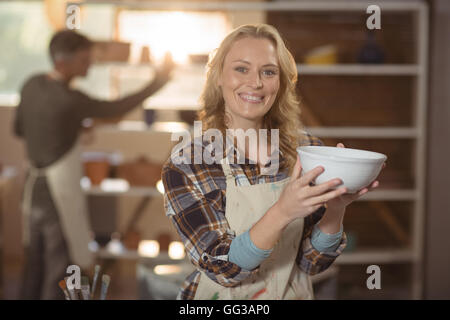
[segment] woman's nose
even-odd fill
[[[249,83],[252,88],[258,89],[262,87],[263,86],[261,77],[259,73],[260,72],[254,72],[256,73],[251,73],[249,77]]]

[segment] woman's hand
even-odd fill
[[[315,186],[310,186],[310,184],[317,176],[323,172],[323,167],[317,167],[307,173],[303,176],[300,176],[302,169],[299,157],[297,154],[297,161],[294,167],[292,176],[277,201],[255,225],[250,230],[250,237],[253,243],[260,249],[272,249],[280,237],[285,227],[295,219],[307,216],[313,213],[327,202],[347,192],[347,188],[339,188],[335,190],[329,190],[343,182],[339,179],[334,179]]]
[[[275,206],[280,217],[287,225],[293,220],[307,216],[314,212],[326,203],[341,196],[348,191],[343,187],[335,189],[331,189],[342,183],[341,179],[333,179],[318,185],[310,186],[310,183],[319,175],[324,171],[323,167],[317,167],[301,176],[302,169],[299,157],[297,154],[297,161],[294,167],[290,181],[285,188],[274,206]]]
[[[343,222],[346,207],[351,203],[359,198],[363,195],[375,189],[379,186],[379,182],[376,180],[368,184],[370,185],[361,189],[357,192],[353,194],[346,193],[332,199],[327,202],[327,209],[319,224],[320,231],[330,234],[337,233],[340,229],[340,227]],[[336,147],[345,148],[344,144],[338,143]],[[383,168],[386,166],[383,164]]]

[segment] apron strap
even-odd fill
[[[233,174],[229,162],[228,164],[228,160],[226,157],[221,160],[222,169],[226,178],[227,185],[228,184],[230,183],[235,185],[236,184],[234,175]]]
[[[23,218],[23,232],[22,239],[25,246],[29,245],[30,238],[29,231],[29,221],[31,213],[34,184],[39,177],[45,177],[46,173],[45,168],[37,168],[31,165],[30,166],[27,179],[26,179],[22,198],[21,205],[22,212]]]

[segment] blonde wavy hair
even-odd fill
[[[295,61],[277,30],[272,26],[265,24],[250,24],[240,26],[227,35],[216,50],[210,55],[207,67],[207,79],[200,99],[201,109],[198,115],[204,130],[212,128],[219,129],[224,135],[226,131],[225,116],[225,104],[221,89],[218,85],[218,81],[222,74],[225,58],[234,42],[245,37],[262,38],[269,39],[275,46],[280,69],[280,87],[273,105],[264,117],[263,128],[268,129],[279,129],[279,146],[285,160],[281,162],[280,169],[289,168],[290,173],[297,159],[297,150],[303,126],[300,120],[300,103],[296,92],[297,74],[297,69]]]

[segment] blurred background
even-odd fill
[[[91,249],[96,252],[97,261],[111,277],[110,299],[174,299],[183,278],[192,271],[176,232],[165,215],[160,179],[161,167],[174,144],[171,134],[191,127],[196,116],[208,55],[231,29],[243,24],[262,22],[272,24],[280,31],[296,60],[299,73],[298,91],[302,101],[302,121],[310,132],[332,147],[341,141],[348,147],[377,151],[388,155],[387,165],[380,177],[381,187],[348,207],[344,223],[349,242],[345,251],[330,269],[313,279],[317,299],[450,299],[450,255],[448,235],[450,231],[449,171],[450,105],[450,2],[445,0],[411,1],[241,1],[82,1],[46,0],[42,1],[0,1],[0,243],[0,299],[17,299],[23,265],[22,225],[20,202],[28,165],[23,143],[12,134],[12,126],[21,86],[30,75],[51,70],[47,49],[52,33],[65,27],[70,5],[75,5],[80,31],[94,41],[94,62],[86,79],[77,79],[75,86],[93,97],[108,99],[118,98],[139,88],[152,77],[153,67],[168,50],[178,64],[172,80],[160,91],[124,117],[94,126],[84,137],[83,154],[85,174],[83,189],[88,196],[91,222],[96,236]],[[375,264],[381,267],[381,290],[369,290],[366,285],[367,267]],[[366,9],[371,3],[381,7],[381,29],[369,31],[365,23],[369,16]]]

